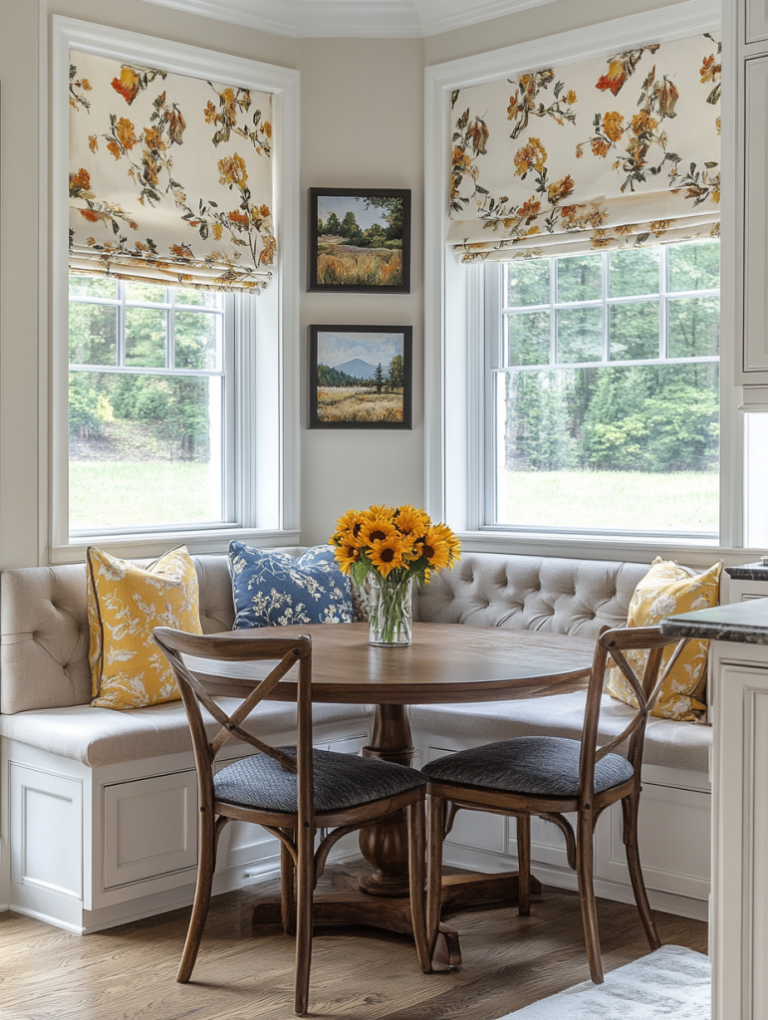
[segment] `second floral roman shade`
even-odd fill
[[[717,236],[719,232],[720,157],[720,43],[717,35],[708,34],[630,50],[605,59],[591,60],[459,90],[452,94],[452,147],[449,244],[463,261],[508,261],[516,258],[545,257]]]
[[[111,275],[118,278],[204,289],[248,291],[264,287],[271,277],[277,251],[272,214],[272,123],[271,95],[79,52],[70,53],[70,271]]]

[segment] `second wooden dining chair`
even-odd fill
[[[296,936],[295,1013],[303,1016],[307,1011],[313,927],[313,891],[332,846],[341,836],[405,808],[408,825],[411,917],[419,962],[426,973],[431,969],[424,918],[425,847],[424,808],[426,780],[418,771],[378,759],[312,749],[311,640],[308,636],[265,636],[251,632],[201,636],[158,627],[153,636],[173,667],[191,729],[199,786],[199,864],[193,908],[177,981],[190,981],[208,913],[219,835],[230,818],[260,824],[277,837],[282,845],[282,912],[285,932]],[[294,667],[298,665],[297,698],[298,746],[273,748],[245,729],[248,717]],[[214,760],[231,737],[248,743],[260,753],[235,761],[214,774]],[[277,665],[262,679],[248,679],[244,664],[276,659]],[[228,715],[214,697],[226,692],[244,700]],[[203,715],[204,708],[221,727],[210,740]],[[331,830],[315,849],[316,832],[321,829]],[[209,673],[203,660],[216,660]]]
[[[426,765],[422,771],[429,779],[428,792],[430,796],[427,922],[431,952],[435,945],[440,918],[442,842],[457,810],[462,808],[517,817],[519,872],[519,913],[530,913],[530,817],[536,816],[556,824],[565,834],[568,863],[577,873],[585,938],[592,981],[602,984],[603,976],[593,878],[595,824],[604,810],[619,800],[623,810],[623,837],[635,899],[650,947],[655,950],[661,945],[650,908],[641,869],[638,846],[638,817],[644,739],[647,717],[670,670],[686,642],[663,636],[657,627],[604,629],[597,639],[589,683],[581,741],[554,736],[522,736],[450,754]],[[599,720],[605,670],[612,659],[636,693],[639,709],[620,734],[598,748]],[[625,651],[648,650],[641,677],[624,655]],[[659,671],[665,647],[678,643],[660,677]],[[576,835],[564,814],[577,813]],[[616,751],[629,739],[626,756]]]

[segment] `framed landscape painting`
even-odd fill
[[[308,290],[313,291],[372,293],[410,293],[410,238],[411,194],[409,190],[385,189],[369,189],[311,188],[309,194],[309,219],[308,242],[309,274]]]
[[[310,370],[309,375],[309,428],[324,429],[411,429],[412,371],[412,326],[351,326],[311,325],[309,329]]]

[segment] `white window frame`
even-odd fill
[[[743,429],[733,377],[733,332],[729,325],[735,315],[732,279],[735,225],[733,175],[736,124],[729,105],[723,117],[722,153],[723,173],[721,260],[721,394],[720,539],[612,535],[514,531],[485,526],[485,430],[482,381],[485,367],[486,300],[483,265],[461,265],[448,250],[447,235],[446,170],[451,149],[450,114],[452,90],[490,82],[539,67],[555,67],[581,60],[608,57],[626,47],[673,40],[700,32],[732,29],[723,23],[720,0],[687,0],[687,2],[425,68],[425,485],[427,510],[433,518],[447,520],[457,531],[466,550],[645,560],[654,552],[683,557],[688,564],[711,562],[713,550],[722,553],[742,549],[743,481]]]
[[[41,332],[41,407],[49,409],[42,433],[46,437],[41,482],[41,562],[59,563],[81,561],[89,544],[97,543],[120,556],[155,555],[182,541],[195,553],[224,551],[232,537],[266,546],[297,544],[299,540],[299,386],[300,370],[297,345],[283,340],[299,334],[300,227],[299,136],[299,73],[293,70],[140,34],[52,15],[49,76],[47,39],[41,38],[41,94],[45,108],[41,113],[41,181],[48,183],[41,188],[41,320],[50,326]],[[228,82],[272,94],[275,131],[273,196],[279,259],[275,278],[262,294],[234,296],[235,400],[233,521],[219,526],[108,532],[70,538],[68,520],[68,152],[68,74],[70,49],[161,67],[173,73]]]

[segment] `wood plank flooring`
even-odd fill
[[[5,1020],[292,1020],[294,942],[276,929],[251,930],[252,890],[214,898],[192,983],[183,987],[174,981],[190,911],[180,910],[81,938],[11,912],[0,914],[0,1019]],[[320,930],[315,934],[309,1015],[329,1020],[492,1020],[589,977],[577,894],[546,889],[534,902],[530,918],[519,918],[515,909],[468,910],[451,916],[461,935],[464,961],[461,970],[425,975],[419,969],[414,948],[406,938],[368,929]],[[608,972],[649,952],[635,907],[598,900],[604,965]],[[705,923],[656,913],[661,940],[707,952],[707,928]]]

